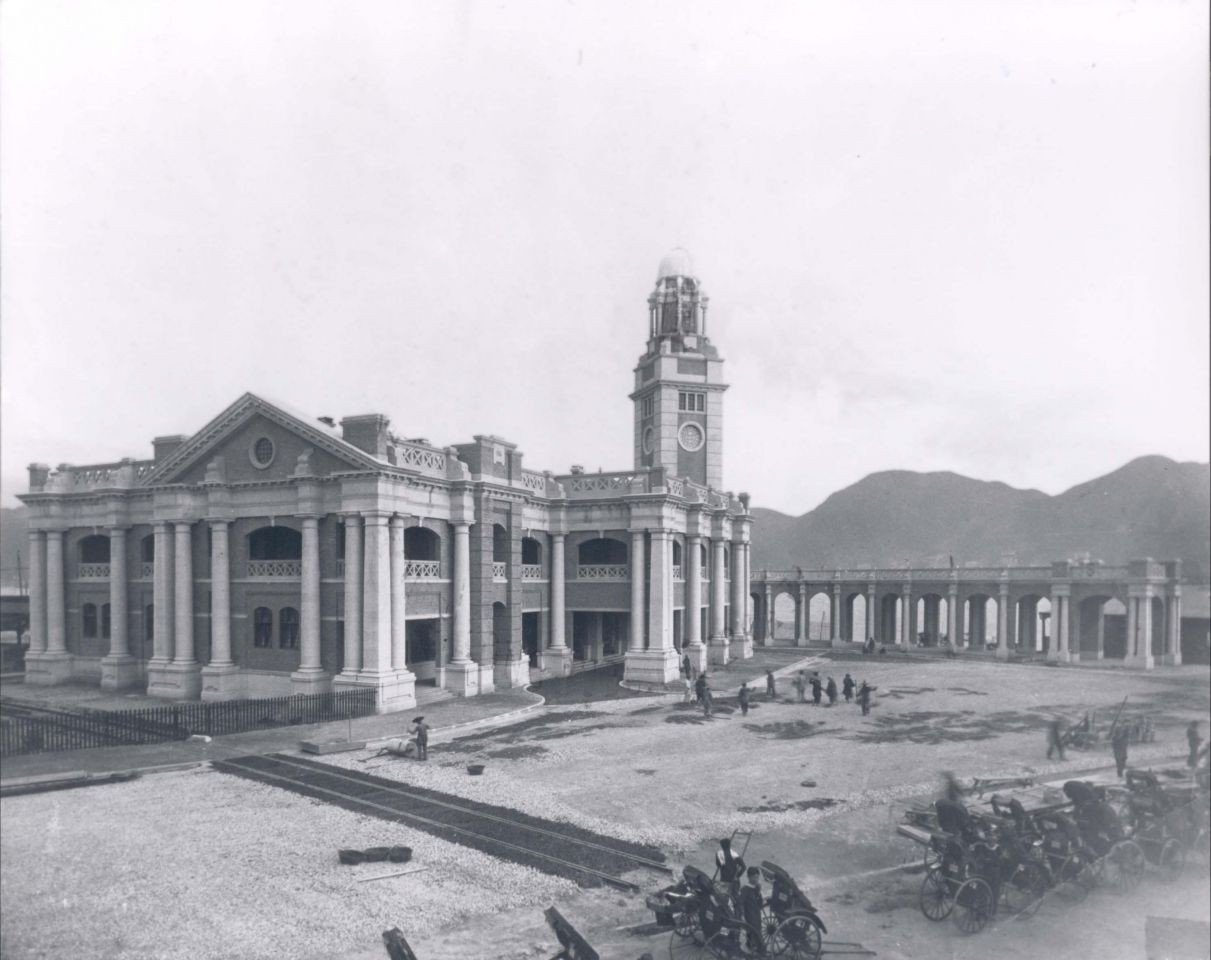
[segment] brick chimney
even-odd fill
[[[387,454],[389,418],[380,414],[361,415],[346,417],[341,420],[342,437],[347,442],[377,458],[385,460]]]
[[[183,435],[169,435],[154,438],[152,442],[154,454],[154,462],[158,464],[163,462],[179,447],[188,439]]]

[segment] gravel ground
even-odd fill
[[[1140,956],[1144,911],[1206,917],[1206,880],[1196,876],[1172,888],[1149,887],[1124,911],[1121,900],[1100,896],[1077,910],[965,940],[924,920],[914,902],[919,876],[835,882],[839,878],[892,866],[920,853],[893,833],[906,802],[935,792],[943,768],[965,777],[1061,774],[1111,762],[1108,751],[1070,752],[1065,763],[1045,761],[1045,726],[1051,711],[1069,715],[1082,706],[1110,708],[1126,697],[1157,717],[1157,743],[1131,751],[1136,765],[1183,752],[1186,719],[1207,719],[1211,697],[1205,670],[1158,676],[939,660],[919,663],[819,664],[839,681],[847,668],[878,687],[872,717],[844,704],[832,709],[758,699],[746,718],[724,697],[714,720],[666,695],[558,708],[516,724],[432,745],[429,763],[406,760],[360,763],[350,754],[324,761],[660,847],[706,866],[704,841],[742,827],[756,831],[750,858],[782,862],[814,897],[830,897],[825,913],[836,938],[868,942],[886,957],[1031,957]],[[2,947],[4,957],[264,956],[382,958],[379,931],[399,924],[423,959],[533,958],[555,952],[540,909],[556,902],[609,960],[667,951],[667,941],[635,939],[619,928],[651,919],[640,899],[609,891],[578,891],[573,885],[443,841],[275,790],[200,771],[157,776],[127,784],[3,800]],[[334,849],[400,843],[411,845],[429,873],[363,885],[351,879],[376,867],[337,867]],[[464,764],[473,759],[488,763],[484,777],[468,777]],[[631,876],[651,889],[667,881],[639,871]]]

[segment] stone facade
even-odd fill
[[[660,410],[659,457],[637,457],[636,469],[613,473],[527,471],[516,445],[490,435],[445,448],[398,436],[382,414],[314,420],[247,393],[193,435],[155,438],[153,458],[86,466],[30,466],[30,556],[31,638],[26,682],[50,684],[86,678],[109,690],[144,689],[151,695],[179,699],[251,697],[371,686],[384,713],[413,706],[418,681],[471,696],[622,659],[629,682],[660,685],[676,677],[683,652],[702,666],[751,652],[748,550],[751,522],[747,498],[720,491],[722,397],[721,362],[705,336],[704,298],[699,296],[692,333],[679,305],[666,330],[653,325],[637,374],[636,412],[648,396]],[[653,302],[671,291],[701,290],[682,254],[663,261]],[[636,449],[641,452],[654,413],[636,420]],[[703,394],[702,408],[677,410],[682,393]]]

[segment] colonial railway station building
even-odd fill
[[[634,373],[634,468],[620,472],[556,474],[526,469],[517,445],[490,435],[445,448],[398,436],[382,414],[313,419],[247,393],[193,435],[155,438],[153,458],[85,466],[32,464],[29,473],[31,631],[26,682],[45,684],[90,678],[107,690],[142,689],[154,696],[181,699],[269,696],[371,686],[383,712],[412,706],[418,681],[469,696],[623,659],[628,682],[656,685],[675,679],[683,651],[700,666],[752,654],[748,498],[722,492],[722,360],[706,335],[707,300],[683,250],[663,259],[649,304],[649,338]]]

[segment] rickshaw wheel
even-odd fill
[[[946,880],[939,869],[935,869],[928,872],[923,880],[920,892],[920,906],[924,915],[932,921],[940,921],[945,919],[950,913],[953,907],[953,902],[949,894]]]
[[[1057,892],[1072,902],[1082,902],[1097,883],[1092,869],[1081,853],[1071,853],[1058,868],[1056,886]]]
[[[1158,860],[1158,865],[1163,879],[1167,882],[1175,882],[1181,874],[1184,864],[1184,854],[1181,843],[1174,837],[1165,842],[1161,849]]]
[[[1120,892],[1125,893],[1132,892],[1139,886],[1146,868],[1146,858],[1141,848],[1134,841],[1124,840],[1115,845],[1108,856],[1113,862],[1117,886]]]
[[[706,942],[706,949],[709,955],[717,960],[739,960],[760,955],[755,945],[759,943],[757,931],[745,924],[739,922],[721,929]]]
[[[1027,919],[1036,912],[1046,891],[1046,880],[1042,870],[1036,863],[1026,862],[1017,865],[1008,880],[1002,884],[1002,896],[1011,913],[1017,917]]]
[[[779,940],[779,928],[781,924],[781,919],[768,903],[762,908],[761,929],[764,943],[768,953],[775,955],[780,954],[785,948],[785,943]]]
[[[955,893],[952,915],[956,925],[963,934],[969,935],[981,932],[995,913],[995,902],[992,889],[983,878],[975,877],[963,882]]]
[[[703,955],[704,945],[698,937],[684,938],[675,931],[670,937],[669,952],[670,960],[699,960]]]
[[[795,960],[816,960],[822,953],[822,940],[819,926],[807,915],[792,915],[783,922],[776,933],[777,942],[781,945],[780,949],[774,949],[772,944],[768,944],[772,953]]]

